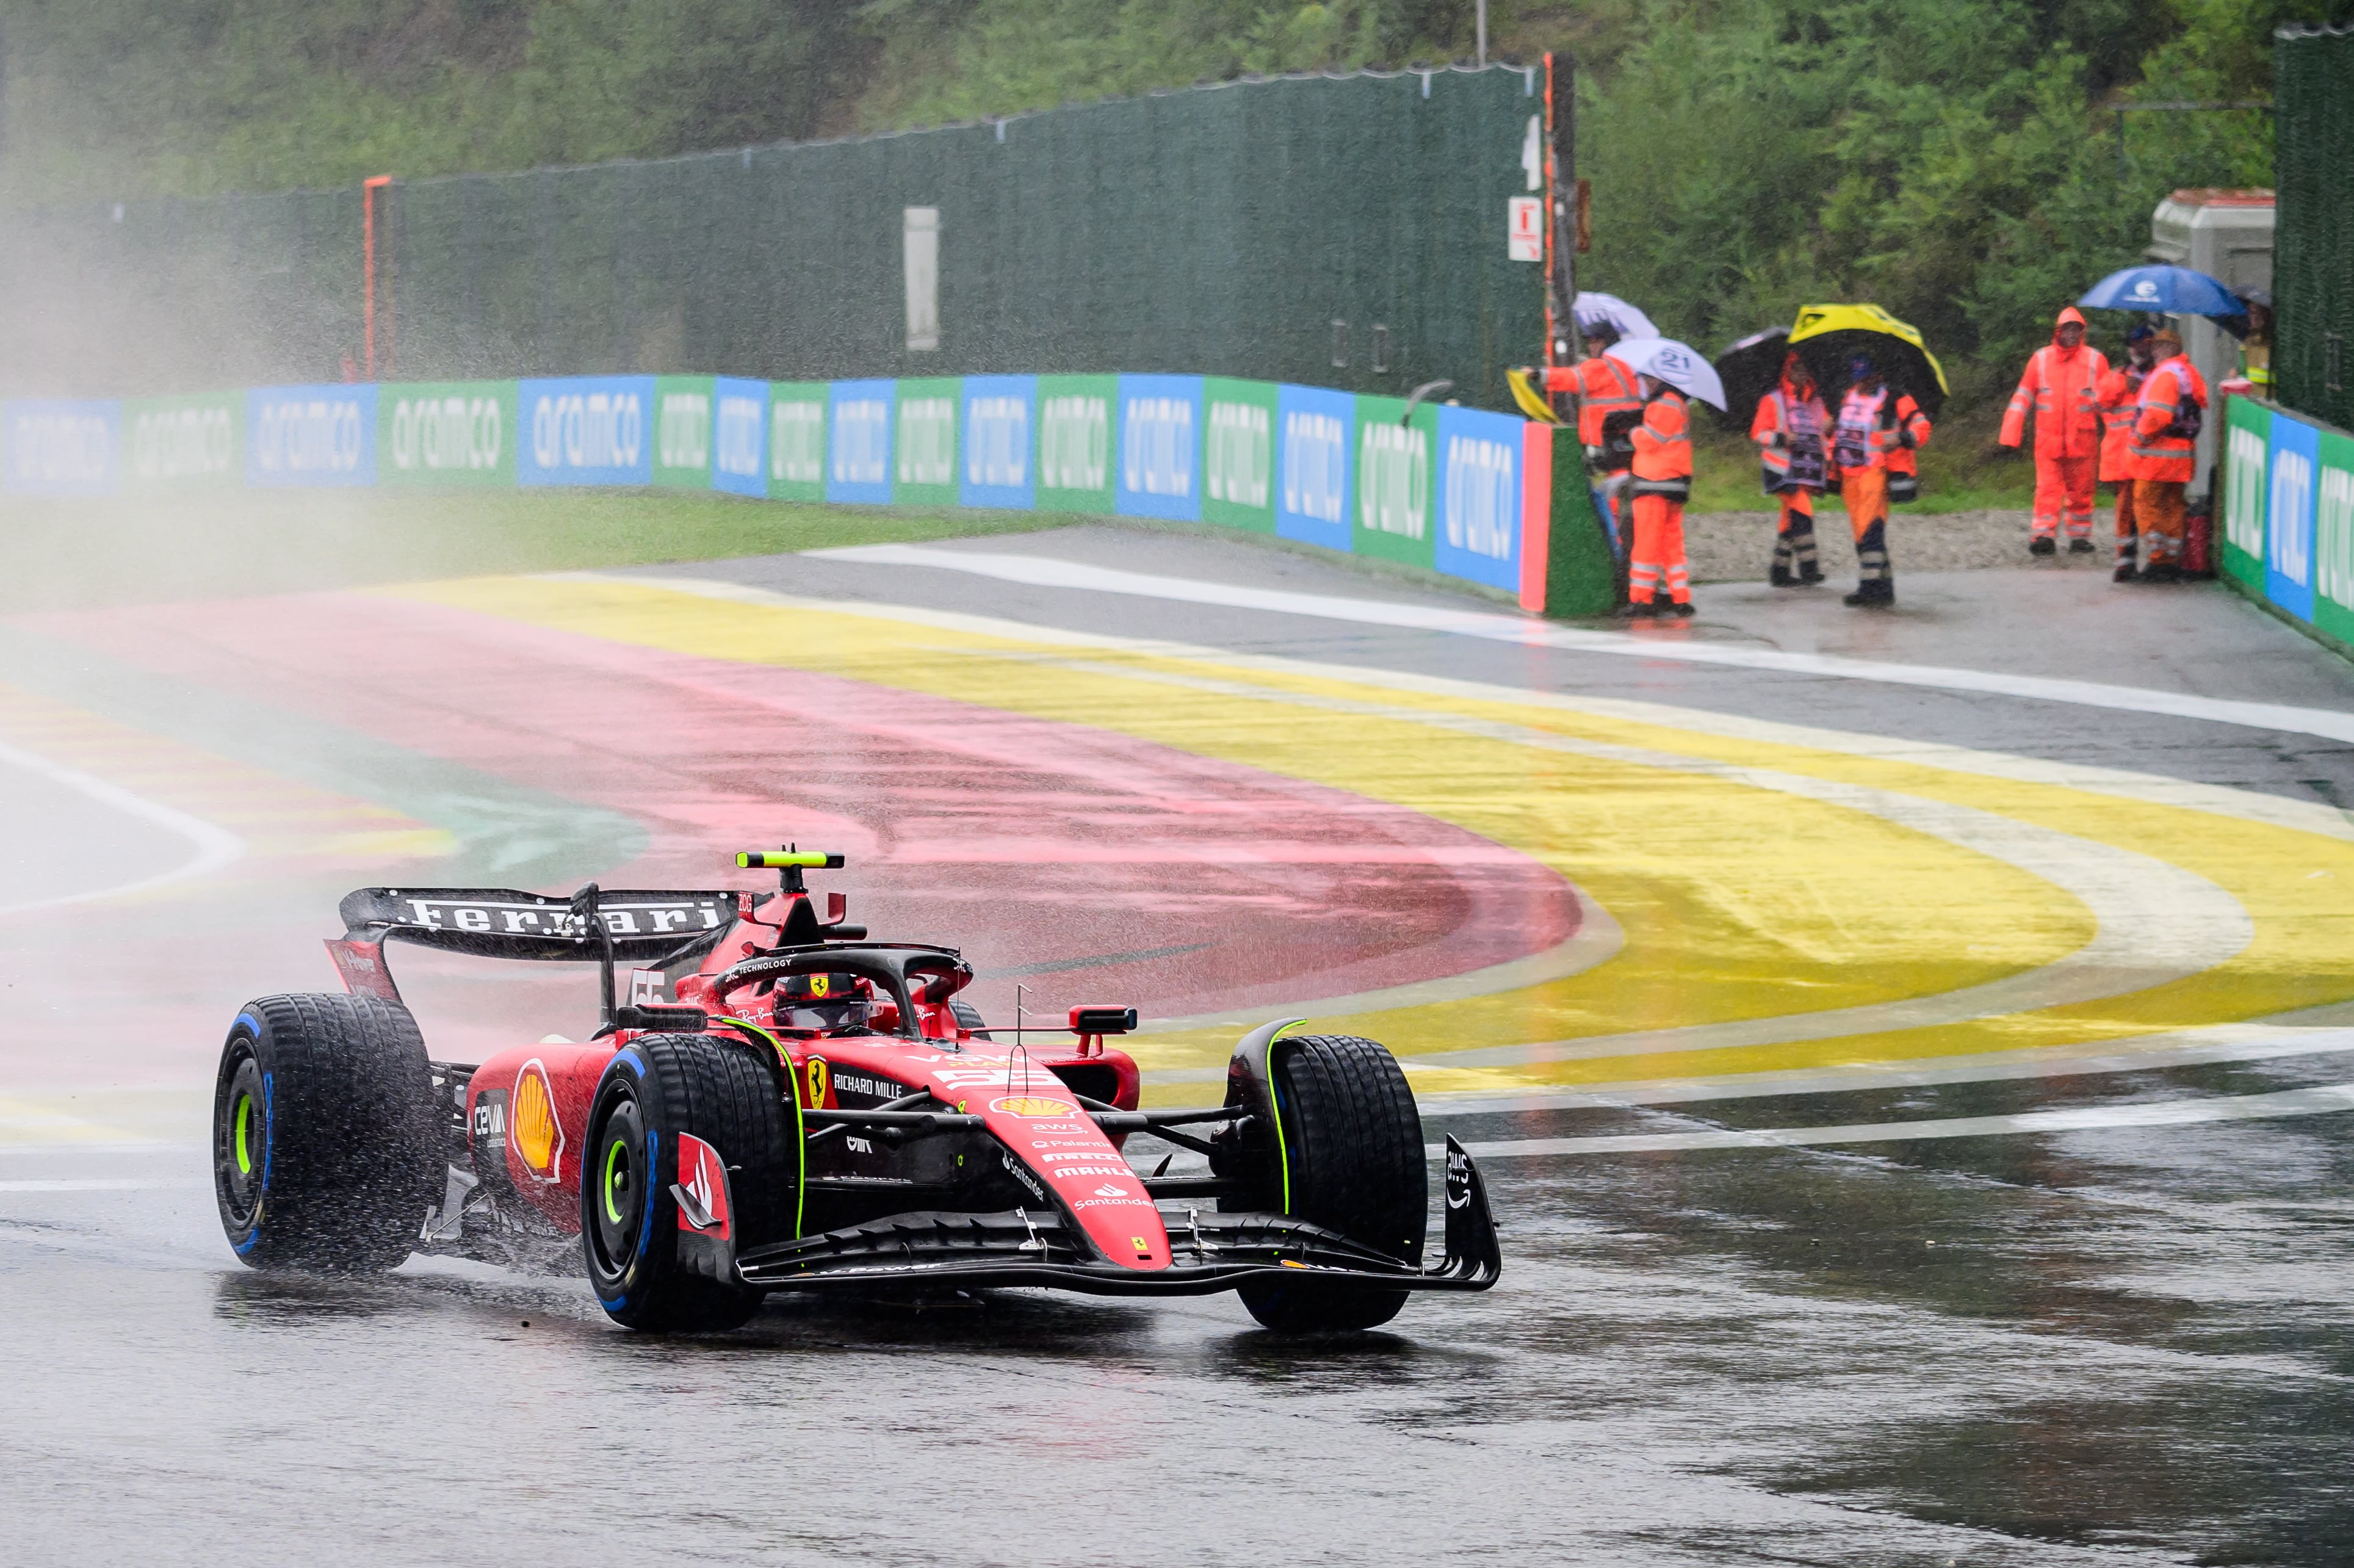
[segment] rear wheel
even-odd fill
[[[1385,1046],[1362,1037],[1310,1035],[1279,1039],[1271,1053],[1271,1070],[1282,1144],[1277,1181],[1288,1186],[1288,1212],[1405,1263],[1419,1265],[1426,1230],[1426,1166],[1417,1109],[1402,1071]],[[1254,1281],[1238,1287],[1244,1305],[1260,1323],[1281,1333],[1363,1331],[1391,1320],[1404,1306],[1407,1291],[1278,1277]],[[1267,1207],[1282,1205],[1279,1191]]]
[[[621,1049],[608,1065],[591,1103],[581,1184],[581,1229],[589,1279],[609,1316],[631,1328],[652,1331],[707,1331],[737,1328],[756,1311],[761,1292],[697,1272],[682,1248],[677,1198],[681,1135],[706,1142],[726,1164],[734,1247],[739,1250],[789,1238],[793,1234],[800,1170],[793,1124],[777,1072],[762,1056],[745,1045],[710,1035],[651,1035]]]
[[[405,1262],[436,1196],[435,1111],[430,1066],[417,1022],[403,1005],[373,997],[302,993],[259,999],[242,1010],[225,1044],[217,1078],[213,1136],[217,1201],[227,1237],[242,1260],[257,1267],[381,1272]]]

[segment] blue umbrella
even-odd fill
[[[2244,316],[2247,307],[2221,281],[2204,273],[2171,265],[2146,265],[2121,270],[2104,279],[2075,302],[2081,307],[2216,317]]]

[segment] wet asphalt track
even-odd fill
[[[121,1148],[0,1146],[0,1304],[16,1355],[0,1399],[0,1560],[23,1563],[627,1560],[927,1563],[1379,1562],[1974,1563],[2354,1561],[2353,1113],[2284,1118],[1846,1145],[1490,1160],[1486,1166],[1508,1253],[1505,1283],[1484,1298],[1419,1300],[1386,1332],[1352,1344],[1290,1345],[1261,1334],[1229,1298],[1131,1306],[1019,1293],[942,1311],[779,1301],[738,1336],[662,1344],[611,1330],[580,1285],[437,1262],[370,1281],[262,1278],[234,1266],[218,1236],[200,1149],[188,1142]],[[2354,750],[2313,737],[2013,699],[1547,652],[827,561],[784,560],[686,568],[803,594],[872,597],[1066,627],[1665,703],[2216,782],[2331,805],[2354,788]],[[2354,673],[2218,591],[2114,598],[2062,577],[1979,576],[1901,584],[1910,618],[1888,625],[1744,589],[1702,590],[1708,634],[1844,652],[2354,709]],[[1466,1140],[1935,1119],[2296,1089],[2352,1077],[2354,1051],[2160,1071],[1434,1118]],[[1089,530],[1020,546],[1203,578],[1248,570],[1222,545]],[[1,768],[14,816],[103,835],[104,814]],[[64,875],[56,832],[13,862],[0,904],[57,896]],[[1285,577],[1301,588],[1420,601],[1436,597],[1287,559]],[[161,1119],[200,1132],[196,1096]]]

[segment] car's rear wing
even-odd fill
[[[609,976],[615,962],[657,969],[705,957],[751,908],[751,895],[731,891],[600,890],[591,883],[567,899],[509,889],[366,887],[348,894],[338,906],[347,930],[325,945],[349,991],[398,1000],[382,950],[387,941],[405,942],[480,957],[539,961],[600,963]]]

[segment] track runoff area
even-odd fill
[[[493,872],[714,882],[733,848],[785,835],[843,849],[871,925],[968,945],[986,1012],[1097,1000],[1141,1002],[1147,1103],[1199,1098],[1243,1028],[1280,1016],[1374,1036],[1404,1058],[1427,1118],[1458,1118],[1482,1159],[1571,1159],[1765,1146],[1844,1147],[2336,1114],[2354,1109],[2354,1080],[2249,1094],[2183,1094],[2136,1075],[2179,1065],[2354,1059],[2354,824],[2306,794],[1950,743],[1919,713],[2009,711],[2058,736],[2095,726],[2160,760],[2231,734],[2337,747],[2354,738],[2348,712],[2018,673],[1780,651],[1737,638],[1649,639],[1553,627],[1417,591],[1268,588],[1235,566],[1188,577],[1013,545],[874,547],[690,570],[475,580],[366,593],[23,618],[8,632],[33,678],[0,705],[0,763],[67,821],[106,825],[100,841],[150,846],[116,865],[33,867],[4,912],[58,958],[130,912],[240,908],[274,963],[326,928],[332,899],[292,909],[277,891],[414,875],[455,854]],[[228,991],[276,984],[252,942],[214,922],[183,938],[191,970],[127,1002],[150,1044],[100,1075],[114,1089],[188,1084]],[[1987,1114],[1753,1124],[1737,1102],[2065,1078],[2059,1102]],[[110,1142],[157,1130],[136,1099],[65,1103],[15,1071],[13,1138]],[[1599,1130],[1529,1132],[1517,1112],[1640,1108]],[[1702,681],[1683,703],[1622,694],[1689,677]],[[1795,691],[1825,724],[1768,717]]]

